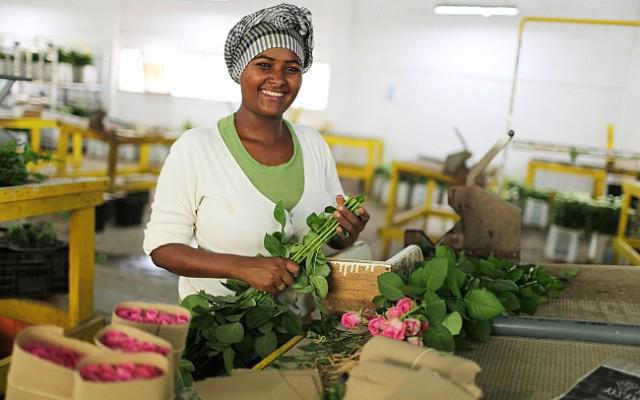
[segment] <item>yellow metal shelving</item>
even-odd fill
[[[433,197],[438,184],[462,184],[454,177],[444,173],[439,169],[422,161],[408,162],[393,161],[391,166],[391,170],[387,205],[384,224],[379,231],[382,241],[382,258],[386,259],[389,255],[392,240],[404,240],[404,225],[417,220],[422,220],[424,230],[430,217],[437,217],[458,222],[459,216],[449,209],[433,204]],[[423,206],[399,213],[395,212],[397,208],[396,202],[400,174],[407,174],[426,178],[426,199]]]
[[[341,162],[337,162],[337,170],[339,177],[343,178],[363,180],[364,185],[364,193],[369,193],[374,177],[376,167],[381,163],[383,155],[384,145],[383,141],[377,139],[342,136],[331,134],[324,134],[323,137],[330,147],[344,147],[364,150],[366,153],[366,160],[365,164],[357,164]]]
[[[625,181],[623,184],[623,193],[621,209],[617,235],[613,242],[613,246],[617,256],[626,260],[631,264],[636,266],[640,266],[640,239],[628,237],[626,235],[629,217],[631,212],[631,199],[635,198],[640,200],[640,182],[635,181]]]

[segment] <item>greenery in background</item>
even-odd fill
[[[93,55],[86,53],[78,52],[71,50],[68,54],[69,59],[69,63],[75,66],[81,67],[82,66],[93,65]]]
[[[549,201],[551,196],[549,191],[544,190],[531,186],[526,185],[511,179],[506,182],[507,196],[506,200],[522,207],[527,198],[545,201]]]
[[[8,246],[23,249],[46,248],[57,247],[60,243],[57,238],[51,222],[39,222],[37,223],[17,223],[8,225],[4,238]]]
[[[389,165],[380,165],[375,168],[374,173],[375,176],[379,176],[385,179],[389,179],[391,174],[391,169]]]
[[[50,156],[41,155],[31,150],[30,145],[27,143],[19,147],[16,141],[10,141],[0,147],[0,187],[20,185],[28,182],[32,180],[40,182],[47,178],[45,175],[35,172],[31,172],[26,168],[30,164],[34,164],[41,160],[50,161]]]
[[[427,261],[417,264],[415,270],[408,276],[403,276],[395,272],[388,272],[378,276],[378,287],[381,294],[373,300],[379,314],[383,314],[394,302],[403,297],[409,297],[415,300],[417,306],[411,313],[412,318],[428,319],[429,325],[422,338],[425,345],[442,351],[453,352],[457,344],[465,346],[467,337],[482,342],[488,340],[491,330],[490,320],[504,313],[521,314],[534,314],[538,306],[552,297],[557,297],[564,286],[561,280],[546,273],[540,265],[516,265],[509,261],[491,257],[484,259],[468,257],[461,253],[457,258],[453,250],[444,246],[437,246],[435,257]],[[565,278],[576,274],[578,269],[570,269],[563,273]]]
[[[588,226],[592,199],[587,195],[579,193],[559,193],[555,196],[554,205],[552,212],[552,218],[553,224],[563,227],[573,229],[586,229]]]
[[[181,305],[191,310],[193,316],[187,341],[184,357],[195,366],[194,378],[198,379],[230,372],[233,368],[246,366],[256,361],[256,356],[264,357],[275,350],[278,345],[292,336],[304,333],[301,318],[270,294],[251,287],[243,281],[229,280],[224,285],[236,294],[225,296],[214,296],[202,292],[186,297]],[[291,259],[300,265],[301,271],[292,287],[298,293],[307,293],[312,296],[318,310],[326,311],[321,301],[328,293],[327,276],[331,273],[321,248],[335,236],[338,223],[333,215],[334,207],[328,207],[323,215],[312,214],[306,219],[310,230],[300,241],[285,238],[286,214],[282,203],[277,203],[274,212],[274,218],[280,225],[280,231],[265,235],[264,246],[273,255]],[[345,207],[355,212],[364,201],[364,195],[346,200]]]
[[[58,62],[61,63],[65,63],[69,64],[71,63],[70,59],[69,52],[61,48],[58,48]]]
[[[60,48],[58,50],[58,63],[67,63],[76,66],[80,66],[93,65],[93,57],[91,54],[79,52],[72,50],[67,50]]]
[[[74,115],[81,117],[88,117],[95,111],[87,107],[77,104],[69,104],[67,105],[62,105],[58,106],[58,111],[69,114]]]
[[[589,225],[591,230],[608,235],[615,235],[617,231],[620,216],[621,206],[621,197],[607,196],[596,200],[592,200],[591,203],[590,224]]]

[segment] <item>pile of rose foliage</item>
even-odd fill
[[[562,280],[548,274],[540,265],[516,265],[509,261],[491,257],[484,259],[468,257],[462,253],[458,256],[448,247],[438,246],[434,258],[421,263],[407,276],[394,272],[387,272],[378,277],[379,296],[374,299],[375,310],[350,311],[342,315],[341,324],[349,330],[365,325],[371,335],[387,337],[452,353],[457,345],[464,345],[467,339],[487,341],[491,332],[490,320],[504,313],[519,314],[534,314],[538,306],[552,297],[557,297],[564,286]],[[576,275],[576,269],[567,269],[561,279]]]

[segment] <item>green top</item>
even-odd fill
[[[302,154],[299,143],[292,125],[285,120],[286,126],[291,135],[294,150],[291,159],[283,164],[272,166],[263,165],[252,157],[242,143],[237,133],[234,122],[234,115],[232,114],[218,121],[218,129],[227,147],[242,170],[256,188],[266,197],[273,202],[283,201],[285,208],[290,211],[298,202],[302,196],[304,188],[304,170]]]

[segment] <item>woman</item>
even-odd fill
[[[282,116],[297,96],[303,75],[311,66],[313,42],[310,11],[302,7],[282,4],[247,15],[230,31],[225,46],[225,60],[232,79],[241,85],[242,101],[237,112],[220,120],[215,128],[197,128],[185,132],[173,145],[159,177],[150,221],[145,232],[144,248],[155,264],[179,275],[179,298],[202,290],[215,295],[230,293],[219,281],[230,277],[243,280],[257,289],[277,294],[292,284],[299,271],[299,266],[291,261],[277,257],[255,257],[267,253],[263,246],[264,234],[280,230],[273,216],[274,205],[283,200],[287,213],[286,234],[301,237],[307,232],[306,217],[313,212],[320,212],[335,200],[337,204],[338,236],[330,245],[337,249],[352,245],[370,217],[363,207],[353,214],[343,206],[342,188],[338,179],[334,160],[327,145],[317,132],[307,127],[294,127]],[[194,238],[199,248],[190,247]]]

